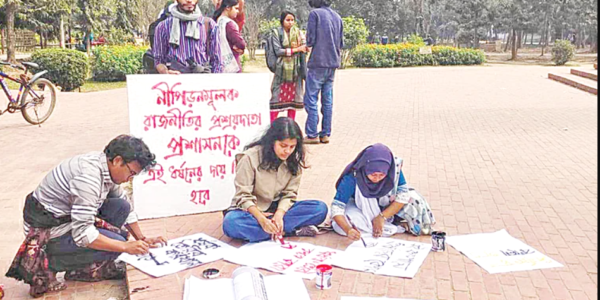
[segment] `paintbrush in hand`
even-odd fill
[[[360,232],[357,228],[353,223],[348,215],[346,215],[346,217],[348,220],[353,229],[359,232],[360,234]],[[365,248],[367,247],[367,245],[363,238],[362,239],[362,235],[360,238]]]

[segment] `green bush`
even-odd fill
[[[142,73],[142,57],[148,48],[144,46],[139,46],[127,45],[125,46],[98,46],[93,49],[94,58],[93,59],[93,78],[97,81],[124,81],[127,74],[138,74]]]
[[[108,45],[125,45],[129,43],[135,43],[135,39],[133,34],[121,28],[112,28],[105,36]]]
[[[365,23],[363,19],[352,16],[343,18],[344,30],[344,49],[342,49],[342,60],[341,64],[343,69],[349,64],[352,59],[353,52],[356,47],[361,44],[365,44],[369,35],[369,30]]]
[[[410,44],[412,44],[418,46],[425,46],[425,43],[422,37],[421,37],[417,34],[411,34],[407,39],[407,43]]]
[[[571,42],[567,40],[556,40],[552,49],[552,61],[557,65],[563,65],[574,57],[575,50],[575,46],[571,44]]]
[[[261,20],[259,24],[259,35],[260,39],[266,39],[268,35],[269,34],[274,30],[272,29],[278,28],[281,26],[279,18],[274,18],[270,20]]]
[[[379,68],[386,67],[400,67],[434,65],[468,65],[481,64],[486,61],[483,51],[474,49],[466,49],[444,46],[432,46],[432,54],[421,54],[420,51],[421,46],[409,43],[401,43],[403,44],[381,45],[370,44],[368,45],[359,45],[354,54],[354,66],[359,67]]]
[[[31,61],[39,65],[41,70],[48,70],[48,74],[42,76],[50,80],[57,85],[60,86],[62,91],[71,91],[83,85],[88,76],[90,69],[89,59],[85,53],[71,49],[42,49],[34,52],[31,57]]]

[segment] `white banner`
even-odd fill
[[[237,251],[237,249],[216,239],[204,234],[197,234],[167,241],[169,245],[159,248],[150,249],[150,253],[145,255],[132,255],[124,253],[119,256],[120,260],[132,265],[141,271],[154,277],[158,277],[178,272],[190,268],[222,259],[228,253]]]
[[[274,272],[290,275],[294,275],[299,276],[305,279],[313,279],[316,275],[316,266],[322,264],[331,264],[331,260],[342,251],[337,250],[305,243],[299,243],[286,241],[283,245],[278,242],[269,241],[247,244],[241,247],[235,252],[229,253],[223,258],[230,262],[241,265],[265,269]]]
[[[562,267],[562,265],[519,240],[509,235],[505,229],[492,233],[485,233],[454,236],[448,236],[445,241],[457,250],[461,252],[491,274],[502,273],[516,271],[523,271],[547,268]]]
[[[338,267],[382,275],[410,278],[414,277],[427,256],[431,250],[431,244],[421,243],[389,238],[379,238],[365,237],[366,248],[362,241],[357,241],[348,246],[348,248],[334,259],[333,264]]]
[[[127,75],[131,135],[142,138],[156,156],[157,164],[154,169],[135,178],[133,183],[135,211],[141,219],[164,217],[222,210],[229,206],[234,193],[235,154],[243,151],[244,146],[258,137],[270,123],[269,108],[271,74],[191,74],[187,75]]]

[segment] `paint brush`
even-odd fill
[[[285,243],[283,239],[283,234],[276,234],[272,235],[272,240],[278,239],[277,240],[283,245],[285,245]],[[271,220],[276,227],[277,227],[277,225],[274,220]]]
[[[353,229],[358,231],[359,232],[360,232],[351,220],[349,216],[347,214],[346,217],[348,220]],[[365,248],[367,248],[367,245],[362,236],[360,238]]]

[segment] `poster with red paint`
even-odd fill
[[[313,279],[316,275],[316,266],[322,264],[331,264],[335,257],[344,251],[310,244],[286,241],[282,244],[272,241],[265,241],[263,242],[246,244],[234,252],[227,253],[224,257],[225,260],[240,265],[264,269],[282,274],[298,276],[305,279]]]
[[[127,75],[130,129],[132,135],[142,138],[156,156],[157,165],[151,170],[134,178],[133,193],[135,209],[140,219],[164,217],[218,211],[228,207],[234,194],[235,154],[242,152],[245,145],[255,140],[269,124],[270,74],[190,74],[186,75]]]

